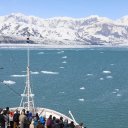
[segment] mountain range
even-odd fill
[[[4,16],[0,16],[0,44],[25,44],[26,42],[26,38],[29,36],[31,40],[30,43],[36,44],[51,45],[98,45],[113,46],[128,45],[128,16],[125,16],[117,20],[113,20],[105,17],[100,17],[96,15],[88,16],[90,17],[80,18],[60,17],[55,17],[47,19],[45,19],[33,16],[27,16],[23,14],[19,13],[12,13],[12,14]]]

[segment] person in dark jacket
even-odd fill
[[[19,124],[19,118],[20,114],[18,110],[16,110],[16,112],[13,117],[13,123],[14,121],[13,128],[18,128]]]
[[[0,111],[0,128],[5,128],[5,121],[2,109]]]

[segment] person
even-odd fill
[[[65,127],[64,126],[63,121],[63,117],[60,117],[59,123],[60,127],[61,128]]]
[[[13,128],[13,124],[14,124],[13,120],[14,112],[12,111],[10,111],[9,115],[10,127],[11,128]]]
[[[34,121],[33,118],[29,127],[30,128],[34,128]]]
[[[32,114],[33,113],[29,112],[28,118],[31,123],[32,121],[32,117],[33,119],[32,115]]]
[[[0,128],[5,128],[5,121],[2,109],[0,111]]]
[[[40,116],[39,121],[40,119],[40,123],[44,126],[45,126],[45,118],[42,116]]]
[[[52,122],[52,128],[55,128],[56,121],[56,117],[54,116],[53,115]]]
[[[29,127],[31,123],[31,116],[30,118],[31,115],[29,111],[27,111],[25,115],[26,115],[25,122],[24,121],[24,126],[25,128],[29,128]]]
[[[75,126],[75,128],[82,128],[83,127],[83,123],[81,122],[80,124]],[[85,128],[85,127],[84,126],[84,128]]]
[[[10,126],[9,119],[9,111],[3,110],[3,114],[5,122],[5,127],[8,128]]]
[[[68,120],[69,119],[65,119],[63,123],[64,124],[64,128],[68,128],[69,127]]]
[[[47,120],[46,124],[47,128],[52,128],[52,116],[51,114]]]
[[[27,117],[26,116],[24,112],[25,111],[22,111],[19,117],[20,127],[20,128],[24,128],[25,124],[25,121]]]
[[[10,113],[9,108],[10,107],[6,107],[5,113],[8,114]]]
[[[16,110],[15,114],[14,112],[13,120],[14,124],[13,122],[13,128],[18,128],[19,126],[19,118],[20,114],[18,110]]]
[[[34,128],[36,128],[37,125],[39,120],[39,116],[37,112],[36,115],[34,118]]]
[[[71,128],[75,128],[74,122],[72,120],[70,124],[69,122],[69,127]]]
[[[60,128],[60,123],[59,125],[60,120],[58,119],[56,119],[54,126],[54,128]]]
[[[41,124],[40,120],[38,120],[38,124],[37,124],[36,128],[43,128],[45,127]]]

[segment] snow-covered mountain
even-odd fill
[[[31,39],[31,43],[49,44],[56,45],[77,45],[115,45],[128,45],[128,16],[125,16],[119,19],[114,21],[105,17],[101,17],[97,16],[96,15],[84,18],[77,19],[68,17],[56,17],[47,19],[43,19],[38,17],[32,16],[27,16],[23,14],[17,13],[12,13],[12,14],[4,16],[0,16],[0,43],[17,43],[17,44],[21,43],[25,43],[26,37],[29,35]]]

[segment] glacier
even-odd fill
[[[41,46],[72,46],[74,47],[78,45],[83,47],[84,46],[128,46],[128,16],[125,16],[119,19],[115,20],[110,19],[105,17],[101,17],[96,15],[93,15],[88,17],[82,18],[60,17],[56,17],[45,19],[38,17],[32,16],[28,16],[21,13],[11,13],[13,14],[2,16],[0,16],[0,45],[7,44],[14,44],[18,45],[19,44],[23,45],[26,44],[26,40],[27,36],[30,36],[31,41],[29,42],[34,45],[40,44],[38,45]]]

